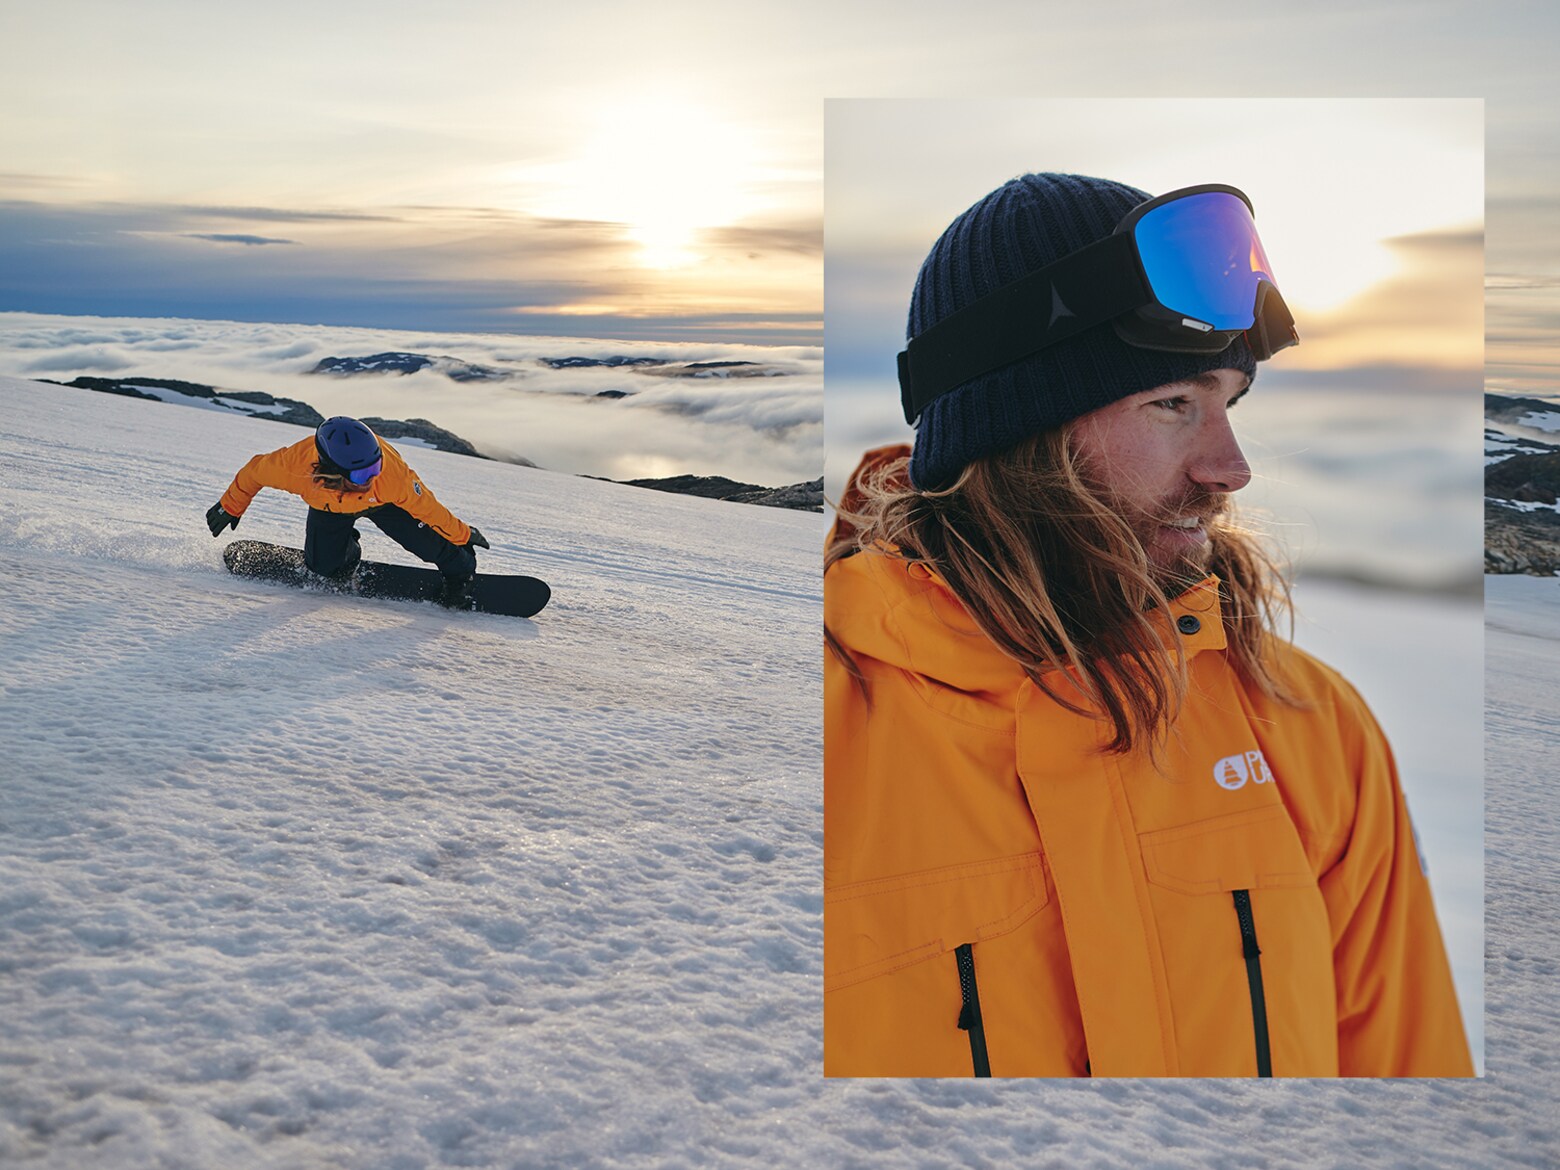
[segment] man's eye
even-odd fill
[[[1190,400],[1185,396],[1175,396],[1169,398],[1154,400],[1152,405],[1169,411],[1176,412],[1187,406]]]

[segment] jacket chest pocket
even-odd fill
[[[1227,893],[1240,889],[1309,887],[1316,884],[1300,838],[1282,804],[1271,804],[1164,830],[1140,834],[1139,839],[1149,883],[1184,894]]]
[[[1049,898],[1041,854],[1031,853],[847,885],[828,891],[825,898],[825,1070],[828,1075],[989,1075],[976,965],[981,945],[1010,936],[1047,906]]]
[[[1175,1021],[1177,1046],[1187,1075],[1327,1075],[1336,1064],[1336,1013],[1331,960],[1331,932],[1325,906],[1303,844],[1285,808],[1277,803],[1141,835],[1139,839]]]

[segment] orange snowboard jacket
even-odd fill
[[[1449,1076],[1473,1071],[1433,905],[1389,748],[1362,699],[1333,671],[1286,644],[1277,665],[1305,706],[1287,706],[1247,689],[1226,659],[1217,580],[1209,578],[1180,597],[1169,614],[1188,658],[1189,690],[1157,771],[1144,757],[1105,754],[1106,723],[1063,710],[988,639],[931,569],[884,553],[862,552],[834,564],[825,575],[825,622],[865,675],[867,696],[831,653],[825,659],[825,1074],[841,1076]]]
[[[467,544],[472,530],[439,502],[394,447],[380,438],[383,467],[364,493],[330,490],[314,480],[314,469],[319,457],[313,436],[283,448],[251,458],[239,471],[219,502],[230,515],[241,516],[260,489],[270,487],[298,495],[312,508],[330,512],[358,513],[389,504],[398,506],[458,546]]]

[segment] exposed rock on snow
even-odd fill
[[[1537,507],[1527,511],[1495,500],[1486,500],[1485,564],[1487,572],[1493,574],[1525,574],[1548,577],[1560,573],[1560,513],[1552,507]]]
[[[558,369],[635,367],[656,366],[667,364],[668,359],[639,356],[614,355],[603,358],[575,356],[556,358],[541,357],[536,360],[541,364],[552,369]]]
[[[643,356],[612,355],[607,357],[588,357],[538,358],[538,363],[552,369],[629,368],[635,373],[658,377],[677,378],[736,378],[785,376],[794,372],[781,366],[745,360],[673,361],[668,359]]]
[[[648,376],[674,378],[754,378],[783,377],[793,372],[782,367],[747,361],[709,361],[657,365],[638,369],[634,372]]]
[[[325,417],[308,404],[294,399],[276,397],[266,392],[219,390],[211,386],[180,380],[137,377],[115,379],[81,376],[64,385],[126,396],[179,403],[181,398],[200,400],[203,404],[306,427],[317,427]]]
[[[774,488],[741,483],[719,476],[683,476],[618,481],[634,486],[655,490],[757,505],[821,512],[823,508],[823,477],[814,481]]]
[[[1550,576],[1560,571],[1560,461],[1560,446],[1541,438],[1560,430],[1560,404],[1535,399],[1486,394],[1485,563],[1487,573]]]
[[[1496,422],[1525,426],[1544,431],[1560,430],[1560,402],[1521,396],[1486,393],[1484,399],[1486,418]]]
[[[473,381],[501,380],[517,376],[511,372],[474,364],[450,356],[434,356],[405,352],[386,352],[362,357],[327,357],[319,362],[309,373],[343,376],[390,373],[403,375],[430,369],[458,382]]]

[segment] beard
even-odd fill
[[[1151,578],[1168,596],[1175,596],[1206,577],[1231,508],[1229,494],[1193,489],[1147,507],[1117,499],[1114,504],[1134,533],[1148,562]],[[1197,516],[1199,523],[1196,528],[1187,528],[1174,522]]]

